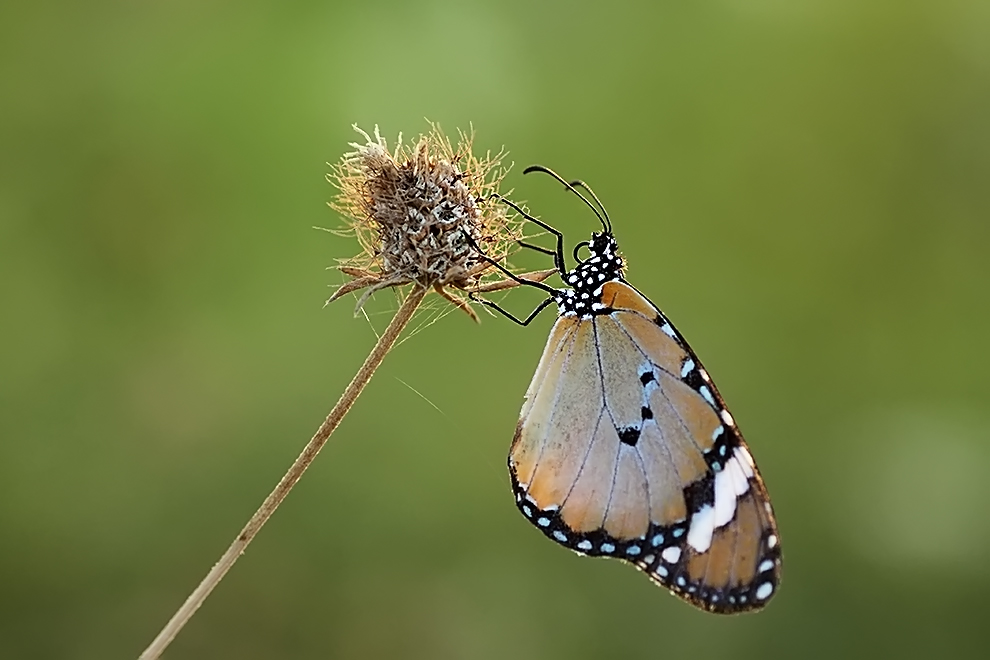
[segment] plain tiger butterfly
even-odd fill
[[[543,309],[554,302],[560,311],[526,395],[508,458],[513,491],[520,512],[550,539],[580,554],[616,558],[633,564],[658,584],[705,611],[729,614],[762,608],[777,591],[781,568],[779,536],[767,490],[738,427],[701,361],[663,313],[624,279],[625,266],[604,207],[588,186],[579,181],[569,183],[547,168],[537,165],[524,170],[549,173],[578,196],[596,213],[604,229],[574,248],[575,269],[566,270],[561,233],[505,199],[517,212],[556,236],[556,250],[522,244],[553,256],[565,289],[518,278],[493,261],[494,266],[519,283],[543,289],[549,296],[523,321],[489,301],[480,301],[525,326]],[[586,190],[598,205],[593,205],[577,188]],[[577,254],[582,246],[590,253],[582,261]]]

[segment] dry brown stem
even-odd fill
[[[405,300],[365,361],[325,420],[283,477],[210,571],[177,611],[147,649],[140,656],[141,660],[157,659],[164,651],[230,569],[301,477],[361,393],[412,317],[428,290],[422,287],[414,287]]]

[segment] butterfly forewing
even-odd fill
[[[600,298],[594,313],[560,315],[526,397],[508,460],[518,505],[523,514],[550,538],[582,554],[617,557],[635,564],[654,580],[694,604],[709,611],[727,613],[759,608],[775,593],[779,579],[780,558],[776,525],[763,482],[730,414],[698,358],[665,317],[652,303],[619,278],[604,282],[595,292]]]

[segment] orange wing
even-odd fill
[[[633,563],[652,579],[698,607],[722,614],[761,608],[778,589],[781,563],[776,523],[765,486],[740,433],[712,381],[691,349],[659,310],[627,283],[616,280],[603,284],[599,314],[559,316],[527,394],[508,460],[518,507],[532,523],[557,542],[582,554],[613,557]]]

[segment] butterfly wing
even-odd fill
[[[761,608],[776,591],[780,573],[779,537],[766,489],[735,423],[699,360],[660,311],[626,282],[610,281],[601,288],[604,312],[589,317],[559,316],[528,391],[508,460],[518,507],[529,520],[556,542],[585,555],[616,557],[634,564],[658,583],[697,606],[712,612],[729,613]]]

